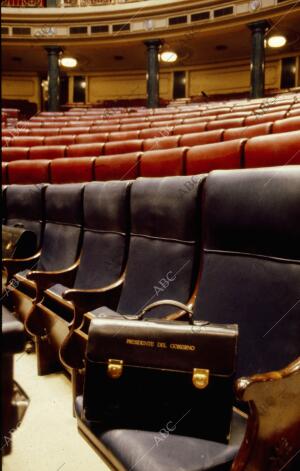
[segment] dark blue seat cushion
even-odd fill
[[[145,471],[172,471],[221,470],[229,470],[244,437],[246,421],[242,416],[234,412],[233,416],[231,437],[228,445],[199,439],[170,434],[162,430],[155,433],[135,430],[118,429],[109,431],[103,433],[96,425],[81,418],[83,409],[82,395],[76,399],[75,408],[76,414],[79,419],[79,428],[82,424],[88,428],[96,440],[101,443],[103,453],[103,448],[119,462],[126,470]]]

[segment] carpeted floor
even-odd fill
[[[15,371],[14,376],[16,380],[22,387],[31,400],[22,424],[13,435],[13,447],[12,454],[3,459],[3,471],[108,471],[108,467],[82,437],[78,433],[75,419],[72,415],[71,404],[71,383],[61,372],[41,377],[37,375],[35,354],[29,354],[24,353],[15,356]]]

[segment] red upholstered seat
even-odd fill
[[[293,108],[292,110],[288,112],[287,117],[291,117],[300,116],[300,108]]]
[[[138,152],[142,151],[142,148],[143,140],[129,140],[125,141],[107,142],[104,146],[104,155],[114,155],[126,153]]]
[[[90,132],[90,127],[86,127],[80,126],[82,127],[77,126],[79,127],[65,127],[61,128],[60,133],[62,135],[74,135],[88,133]]]
[[[232,110],[231,109],[230,107],[224,107],[222,108],[216,108],[205,110],[202,112],[201,116],[219,115],[220,114],[228,113]]]
[[[297,116],[276,121],[273,124],[273,130],[272,128],[273,133],[279,133],[292,131],[299,130],[300,132],[300,114],[299,112],[299,117]]]
[[[76,144],[68,146],[67,149],[66,156],[69,157],[97,157],[103,154],[103,151],[104,143],[90,143],[86,144]]]
[[[217,120],[209,121],[207,124],[207,130],[221,129],[225,129],[230,128],[239,127],[243,126],[245,119],[246,118],[234,118],[232,119],[221,120]]]
[[[109,134],[104,132],[102,133],[94,133],[77,135],[75,139],[75,143],[78,144],[98,143],[102,143],[107,142]]]
[[[64,158],[66,154],[66,151],[67,147],[65,146],[49,146],[43,145],[45,146],[38,146],[32,147],[30,148],[29,157],[31,160],[50,159],[50,160],[60,158]]]
[[[265,136],[255,137],[248,140],[245,149],[245,168],[274,166],[283,165],[300,165],[300,131],[292,131],[286,133],[272,134]]]
[[[1,162],[2,168],[2,178],[1,182],[3,186],[4,185],[8,183],[8,163],[3,161]]]
[[[222,169],[230,169],[241,168],[243,165],[243,158],[244,146],[246,142],[246,139],[239,139],[230,141],[191,147],[187,153],[186,162],[186,174],[188,175],[204,173],[210,172],[211,170]]]
[[[1,134],[4,138],[5,137],[23,136],[32,135],[32,130],[28,129],[24,129],[20,128],[16,127],[18,128],[5,128],[1,130]]]
[[[60,128],[38,128],[34,129],[31,129],[30,132],[30,136],[45,136],[43,137],[50,136],[57,136],[60,132]]]
[[[215,130],[204,132],[195,133],[187,134],[182,135],[180,139],[180,146],[194,146],[204,144],[219,142],[222,140],[222,136],[225,130],[221,129],[216,129],[218,130]]]
[[[18,161],[10,162],[8,166],[8,180],[9,184],[26,184],[45,183],[50,181],[50,160],[37,160],[33,161],[29,160],[22,160]]]
[[[128,180],[135,179],[140,175],[139,168],[139,164],[141,155],[140,151],[135,153],[129,153],[120,155],[104,156],[101,157],[95,161],[95,167],[94,171],[95,175],[95,180],[105,181],[112,180]]]
[[[26,147],[39,146],[43,146],[44,144],[44,137],[40,136],[16,136],[12,138],[11,143],[10,145],[14,147]]]
[[[286,111],[278,111],[280,112],[269,113],[265,113],[257,112],[253,115],[246,118],[244,124],[245,126],[258,124],[260,123],[271,122],[276,120],[283,119],[286,117]]]
[[[50,169],[50,175],[51,183],[72,183],[92,181],[94,178],[94,163],[96,159],[95,157],[80,157],[75,159],[71,158],[56,159],[51,162]]]
[[[273,124],[274,123],[271,122],[267,123],[263,123],[255,125],[250,126],[238,127],[239,128],[226,129],[224,133],[223,138],[224,141],[236,139],[241,138],[248,138],[257,136],[262,135],[266,135],[270,133],[271,133]]]
[[[140,131],[134,130],[133,131],[115,132],[113,132],[109,133],[108,140],[109,141],[121,141],[130,140],[139,139]]]
[[[180,136],[166,136],[164,137],[160,137],[149,139],[144,140],[143,145],[143,150],[146,151],[152,151],[164,149],[168,149],[175,148],[179,146]]]
[[[2,146],[2,147],[6,147],[11,145],[12,137],[8,136],[1,136]]]
[[[184,120],[180,119],[173,120],[159,121],[152,121],[151,127],[156,127],[154,128],[161,127],[167,127],[179,125],[183,123],[183,121]],[[197,119],[196,117],[195,119]]]
[[[135,123],[121,124],[120,129],[120,131],[131,131],[135,130],[140,131],[140,130],[149,128],[151,123],[149,122],[137,122],[139,123]]]
[[[188,148],[179,147],[181,148],[167,149],[162,150],[150,151],[146,152],[142,155],[140,165],[140,175],[144,177],[152,177],[175,176],[184,174],[185,162],[185,158]]]
[[[224,120],[231,119],[244,118],[253,114],[251,111],[240,111],[238,112],[234,112],[222,114],[218,114],[217,117],[218,120]]]
[[[2,160],[8,162],[27,159],[29,158],[29,147],[3,147],[2,150]]]
[[[60,122],[54,121],[44,121],[43,124],[43,128],[63,128],[63,126],[67,126],[67,121]]]
[[[98,125],[91,126],[89,132],[92,133],[105,133],[116,132],[120,130],[120,126],[119,124],[115,124],[111,125],[108,121],[106,124]]]
[[[197,118],[187,118],[183,120],[183,124],[194,124],[207,123],[208,121],[216,119],[217,116],[215,115],[210,116]]]
[[[149,138],[162,137],[169,136],[173,134],[173,126],[168,126],[170,127],[164,127],[152,128],[141,130],[140,135],[140,139],[145,139]]]
[[[67,145],[65,146],[71,145],[75,143],[75,135],[55,135],[57,136],[53,136],[45,137],[45,139],[44,144],[47,145]]]
[[[65,125],[65,126],[74,127],[78,127],[79,125],[81,128],[83,124],[84,126],[85,127],[89,127],[93,125],[94,123],[94,121],[89,119],[89,120],[81,118],[80,120],[71,120],[66,122]]]
[[[207,123],[205,122],[201,122],[203,123],[187,124],[179,125],[174,127],[173,134],[176,135],[181,135],[186,134],[197,133],[202,132],[206,130]]]
[[[18,121],[17,126],[17,127],[21,129],[23,128],[30,129],[35,128],[39,129],[42,125],[42,123],[41,122],[23,121]]]

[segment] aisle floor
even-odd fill
[[[37,376],[36,355],[23,353],[15,356],[15,370],[14,377],[30,398],[30,404],[21,426],[13,433],[13,453],[3,459],[3,471],[108,471],[108,467],[82,437],[78,434],[76,420],[72,415],[71,406],[71,384],[68,378],[62,373],[57,373],[41,377]]]

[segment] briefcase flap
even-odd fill
[[[86,355],[87,361],[95,363],[108,363],[113,360],[122,361],[123,367],[130,366],[177,371],[190,373],[196,368],[208,369],[211,375],[232,376],[235,370],[238,330],[238,326],[234,324],[226,325],[212,324],[208,323],[204,325],[190,324],[186,322],[170,321],[128,320],[121,317],[118,319],[95,318],[91,321]]]
[[[2,225],[2,258],[26,258],[32,256],[36,252],[37,248],[37,238],[36,234],[32,231],[22,228],[23,227],[8,226]]]

